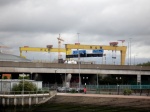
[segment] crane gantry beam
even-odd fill
[[[45,48],[31,47],[20,47],[20,56],[24,58],[26,57],[22,55],[22,53],[23,51],[28,52],[28,51],[33,52],[63,52],[67,54],[71,54],[71,51],[68,50],[67,52],[65,48]]]

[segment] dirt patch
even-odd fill
[[[135,98],[131,96],[132,97],[128,96],[130,97],[126,96],[128,97],[121,96],[117,97],[117,96],[112,97],[108,95],[108,98],[107,96],[103,97],[105,96],[97,96],[99,97],[94,96],[82,95],[78,96],[80,95],[75,96],[77,95],[57,95],[57,96],[49,101],[49,103],[69,103],[74,104],[93,105],[103,106],[106,105],[108,106],[127,107],[149,108],[150,106],[150,97],[147,97],[147,100],[146,97],[135,97]]]

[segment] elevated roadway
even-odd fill
[[[82,74],[113,74],[120,75],[118,74],[127,75],[139,75],[137,74],[144,75],[150,75],[150,67],[144,66],[137,66],[119,65],[108,65],[90,64],[82,64],[81,63],[80,68],[78,64],[67,64],[51,63],[47,63],[23,62],[14,62],[4,61],[0,61],[0,72],[3,73],[57,73],[67,73],[76,74],[80,72]]]

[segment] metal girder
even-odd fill
[[[28,51],[41,52],[58,52],[58,51],[62,52],[66,52],[66,49],[64,48],[59,48],[61,49],[57,48],[45,48],[31,47],[20,47],[20,51]]]
[[[99,49],[110,50],[114,50],[118,51],[125,50],[125,52],[127,47],[125,46],[113,46],[99,45],[81,45],[69,44],[65,44],[65,47],[69,49],[85,49],[90,50]]]
[[[20,56],[24,58],[26,57],[22,55],[22,51],[29,52],[27,51],[36,52],[58,52],[58,51],[66,53],[66,49],[64,48],[59,48],[61,49],[57,48],[45,48],[31,47],[20,47]],[[70,53],[70,51],[67,52]]]

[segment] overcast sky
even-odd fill
[[[61,46],[64,47],[64,44],[73,44],[78,41],[78,37],[77,33],[80,33],[79,40],[81,44],[100,45],[109,45],[109,42],[115,42],[118,40],[125,40],[124,46],[128,46],[129,40],[131,40],[131,51],[132,63],[146,62],[149,61],[150,53],[150,16],[150,0],[0,0],[0,45],[4,45],[10,47],[8,51],[8,49],[3,50],[3,52],[9,52],[15,55],[19,55],[19,47],[27,46],[34,47],[46,47],[46,45],[52,45],[58,48],[57,39],[60,33],[64,41]],[[34,53],[29,52],[24,54],[27,58],[36,60],[38,59],[49,60],[53,60],[57,57],[57,53]],[[107,58],[107,63],[111,65],[112,59],[112,51],[105,51]],[[120,63],[120,52],[116,52],[117,60],[116,58],[116,63]],[[128,50],[127,52],[126,65],[128,62]],[[101,60],[96,58],[97,59],[88,59],[91,60]],[[121,46],[121,42],[119,42],[120,47]]]

